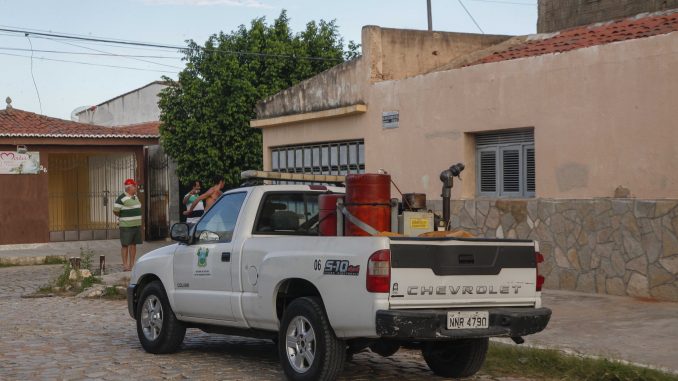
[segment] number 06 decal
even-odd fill
[[[322,270],[322,265],[321,260],[317,259],[315,260],[314,261],[314,269],[315,271],[319,271]]]

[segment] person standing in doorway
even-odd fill
[[[193,186],[190,192],[185,195],[183,199],[183,203],[188,211],[194,201],[199,198],[201,189],[201,182],[197,180],[193,182]],[[198,222],[204,211],[204,204],[201,199],[195,206],[192,213],[187,218],[186,222],[190,224],[195,224]]]
[[[114,214],[119,218],[121,248],[121,252],[124,271],[130,271],[135,263],[136,251],[136,245],[142,244],[142,235],[141,231],[142,217],[142,213],[141,204],[137,196],[137,183],[132,179],[128,179],[124,181],[125,191],[116,200],[113,209]]]
[[[189,216],[192,214],[199,202],[205,200],[205,212],[217,201],[222,194],[222,189],[225,185],[224,177],[219,175],[214,177],[213,182],[214,185],[207,191],[202,195],[195,199],[184,213],[184,215]]]

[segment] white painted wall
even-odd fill
[[[151,84],[126,94],[113,99],[91,109],[86,110],[78,115],[78,121],[84,123],[88,123],[106,126],[115,126],[135,124],[159,120],[160,112],[158,104],[159,99],[158,95],[160,91],[168,85],[160,83],[151,83]]]

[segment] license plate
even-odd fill
[[[489,327],[489,313],[486,311],[456,311],[447,313],[447,330],[464,329],[485,329]]]

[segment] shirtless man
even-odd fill
[[[205,200],[205,212],[207,212],[211,207],[219,198],[222,194],[222,188],[224,187],[225,183],[223,176],[215,176],[213,180],[213,186],[203,194],[195,199],[191,204],[188,209],[183,214],[187,216],[191,215],[194,209],[201,201]]]

